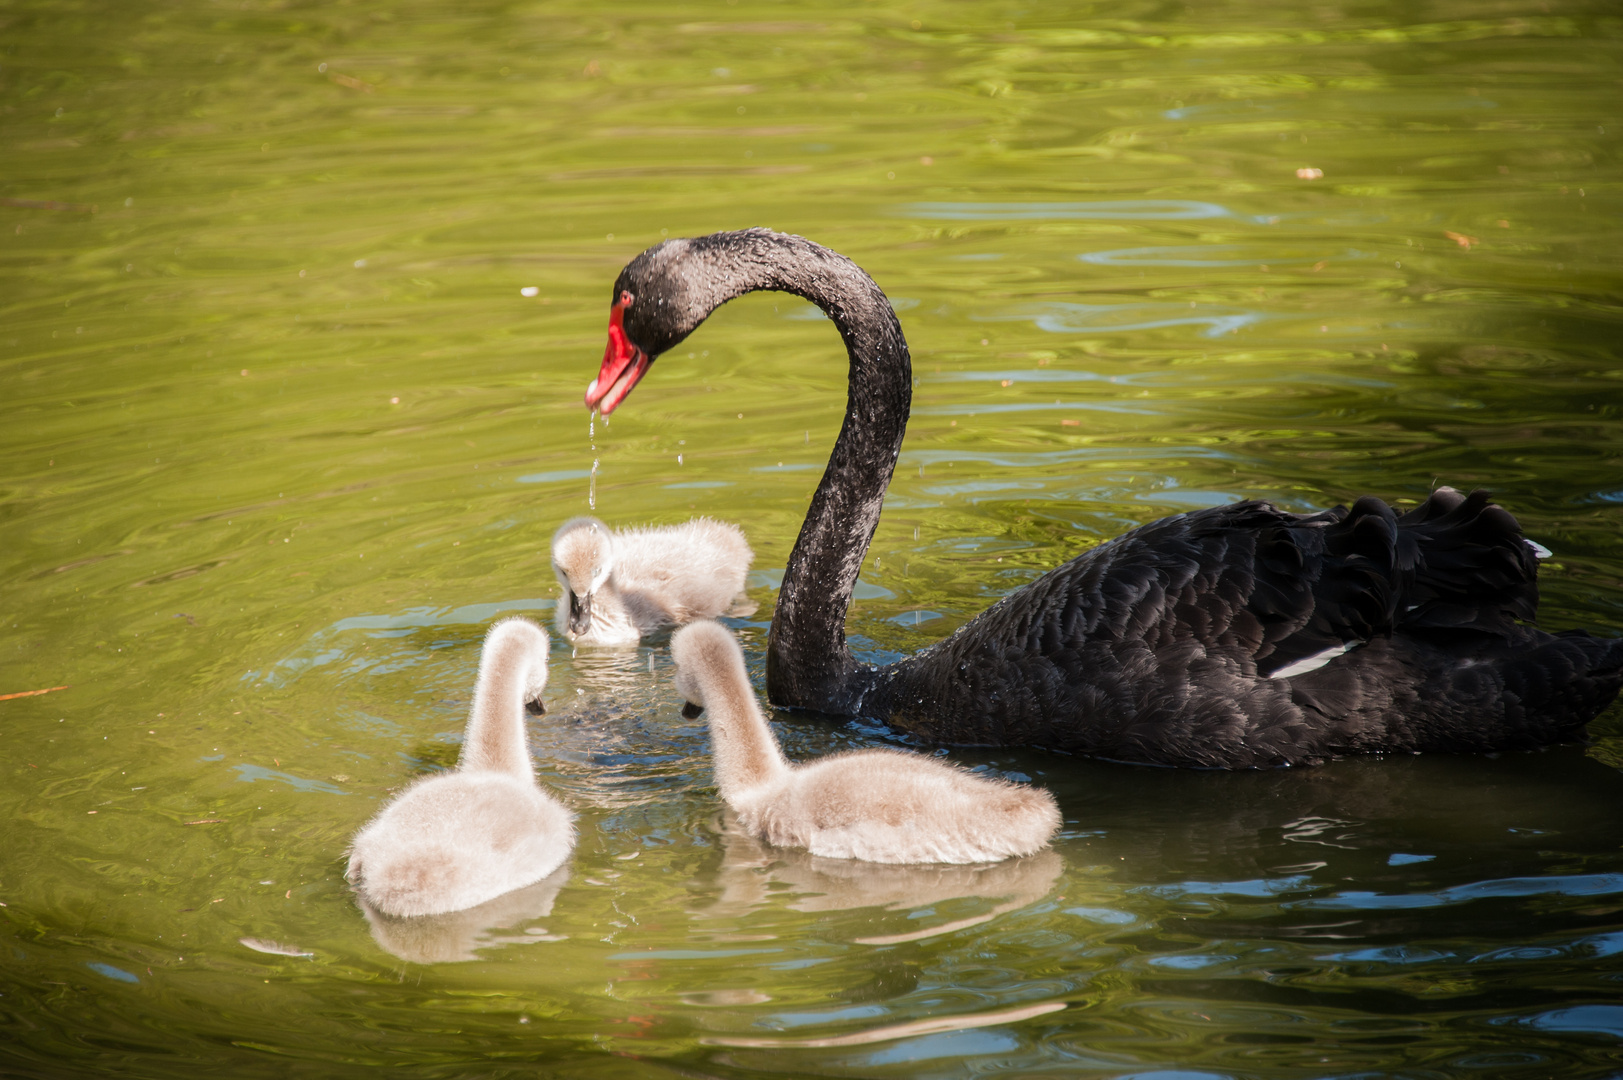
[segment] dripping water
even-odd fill
[[[595,443],[595,425],[597,413],[594,409],[589,418],[589,444],[593,457],[589,480],[588,497],[589,510],[595,510],[595,496],[596,482],[599,465],[599,460]],[[605,417],[605,426],[608,421]]]

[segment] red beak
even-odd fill
[[[650,357],[627,337],[623,328],[624,313],[627,303],[623,300],[613,305],[604,356],[598,377],[586,388],[585,403],[589,409],[598,409],[606,416],[613,412],[646,373],[651,363]]]

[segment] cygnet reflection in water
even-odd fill
[[[449,963],[478,959],[477,950],[501,946],[563,940],[563,936],[548,934],[540,927],[518,927],[525,922],[550,916],[557,894],[569,878],[569,867],[562,867],[545,879],[462,911],[432,915],[397,917],[382,913],[362,899],[361,906],[378,945],[398,958],[414,963]]]
[[[805,851],[770,847],[749,834],[730,811],[721,819],[723,858],[715,880],[721,892],[713,903],[692,913],[699,918],[739,918],[788,894],[787,909],[811,914],[867,908],[910,913],[897,921],[897,933],[852,938],[853,943],[880,945],[922,940],[978,925],[1042,900],[1053,892],[1067,864],[1053,849],[989,865],[896,865],[821,857]],[[911,913],[951,901],[976,898],[993,902],[989,908],[961,918],[931,922],[921,927]]]

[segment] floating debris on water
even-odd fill
[[[259,953],[297,957],[309,957],[314,955],[313,951],[306,950],[299,946],[280,943],[274,940],[251,937],[241,937],[238,942],[244,946]]]

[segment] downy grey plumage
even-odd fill
[[[896,864],[989,862],[1040,851],[1062,822],[1054,800],[1046,791],[982,777],[934,758],[898,750],[874,749],[835,754],[798,765],[785,761],[749,684],[741,648],[731,632],[716,622],[699,621],[676,632],[670,646],[678,670],[677,685],[690,703],[708,712],[718,790],[748,832],[779,846],[804,848],[816,855]]]
[[[526,739],[526,708],[544,711],[540,698],[547,678],[548,640],[544,630],[524,618],[509,618],[493,624],[485,639],[473,701],[457,769],[419,779],[392,800],[353,838],[346,876],[368,906],[387,916],[422,916],[464,910],[547,877],[566,860],[576,840],[572,813],[537,785]]]

